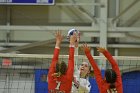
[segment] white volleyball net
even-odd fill
[[[46,78],[44,76],[43,78],[43,74],[38,74],[40,73],[44,73],[45,76],[45,70],[47,70],[49,68],[51,61],[53,55],[44,55],[26,54],[0,54],[0,64],[1,62],[0,69],[0,93],[40,93],[36,91],[40,91],[42,90],[47,91],[47,89],[42,87],[43,86],[47,86],[44,83],[45,80],[47,84]],[[140,57],[136,57],[118,56],[113,57],[116,59],[122,74],[123,75],[124,73],[135,72],[135,71],[140,72]],[[105,69],[110,68],[110,66],[107,61],[106,63],[106,58],[104,57],[98,56],[94,56],[94,58],[98,64],[99,67]],[[128,86],[136,86],[134,87],[135,88],[136,88],[140,86],[139,83],[136,83],[135,78],[139,78],[139,75],[137,75],[131,79],[131,76],[130,79],[133,80],[134,80],[133,83],[129,83],[129,81],[126,82],[126,86],[128,82]],[[81,62],[86,61],[88,61],[86,57],[82,55],[78,55],[77,58],[78,58],[78,62],[77,65],[81,64]],[[61,55],[60,54],[59,59],[64,61],[67,62],[68,60],[68,55]],[[44,93],[48,93],[46,92],[41,92]],[[123,87],[126,88],[128,87]],[[135,93],[137,93],[136,91]],[[104,64],[105,63],[107,64]],[[41,72],[38,72],[39,71]]]

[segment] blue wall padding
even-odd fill
[[[90,84],[91,84],[91,88],[90,93],[99,93],[98,87],[96,82],[95,78],[89,78]]]
[[[140,72],[136,71],[132,72],[124,73],[122,76],[123,83],[123,87],[124,93],[140,93]],[[42,74],[48,74],[48,70],[42,70],[38,69],[36,70],[35,71],[35,93],[48,93],[48,83],[46,82],[41,81],[41,78],[40,78]],[[91,89],[90,93],[99,93],[98,87],[96,82],[95,78],[91,78],[93,77],[89,78],[89,80],[91,84]],[[102,77],[104,77],[104,72],[106,71],[102,70]]]
[[[46,74],[47,75],[48,74],[48,70],[45,69],[45,70],[36,69],[35,72],[35,93],[48,93],[48,83],[41,80],[41,78],[42,74]]]
[[[122,78],[123,82],[123,87],[124,93],[140,93],[140,71],[134,71],[132,72],[128,72],[123,74]]]
[[[99,93],[98,87],[96,82],[95,78],[89,78],[90,84],[91,84],[91,88],[90,93]],[[101,70],[102,77],[104,78],[104,76],[105,70]]]
[[[129,72],[125,73],[122,75],[123,85],[123,89],[124,93],[140,93],[140,71],[132,71],[134,72]],[[44,74],[48,74],[48,70],[42,70],[38,69],[36,70],[35,71],[35,93],[48,93],[48,84],[47,82],[43,82],[41,79],[41,75]],[[95,78],[89,78],[89,80],[91,84],[91,89],[90,93],[99,93],[98,87],[96,82]],[[106,71],[102,70],[102,74],[104,78],[104,72]]]
[[[122,93],[140,93],[140,71],[134,71],[132,72],[124,73],[122,76],[123,86],[123,90],[124,92]],[[98,87],[96,82],[95,78],[89,78],[89,80],[91,84],[91,89],[90,93],[99,93]],[[104,78],[104,72],[106,72],[102,70],[102,74]]]

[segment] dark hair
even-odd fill
[[[115,71],[111,69],[107,69],[105,72],[105,76],[107,83],[110,83],[110,88],[112,88],[110,89],[115,88],[115,84],[117,77],[116,72]]]
[[[89,66],[89,71],[91,71],[91,66]]]
[[[56,64],[56,73],[61,73],[59,74],[64,75],[66,72],[67,66],[65,62],[63,60],[60,64],[59,62],[57,63]]]

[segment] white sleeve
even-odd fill
[[[80,75],[80,71],[78,69],[77,65],[75,65],[74,70],[74,76],[72,84],[72,92],[70,93],[78,93],[79,83]]]

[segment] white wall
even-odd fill
[[[119,54],[121,56],[140,56],[140,49],[138,48],[123,48],[118,50],[120,51]]]
[[[138,0],[136,1],[139,1],[133,5],[127,12],[124,12],[126,13],[122,15],[120,19],[122,25],[124,23],[132,17],[137,13],[140,11],[139,7],[140,3],[140,1]],[[126,9],[127,9],[127,7],[133,3],[133,2],[137,0],[121,0],[120,1],[120,13]],[[140,22],[139,18],[136,20],[139,20]],[[132,19],[131,21],[133,21]]]

